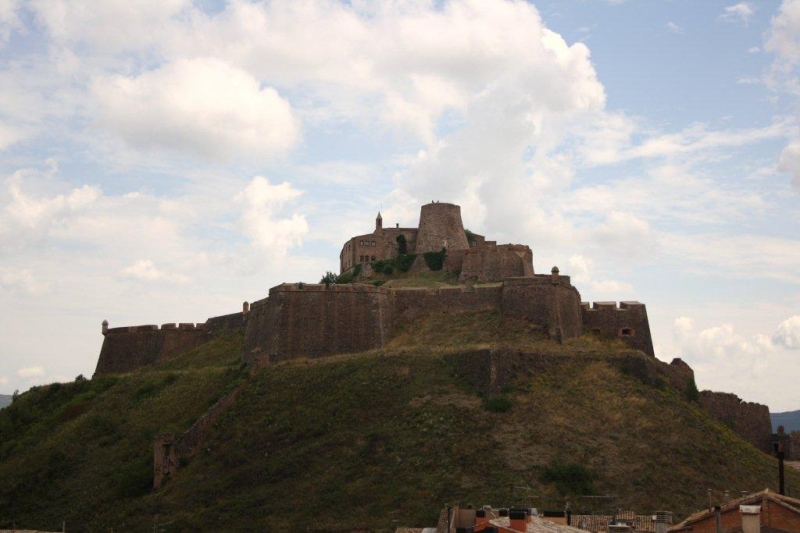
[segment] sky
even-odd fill
[[[421,204],[435,200],[460,204],[465,227],[500,243],[529,244],[537,273],[556,265],[573,280],[585,301],[638,300],[647,305],[657,358],[667,362],[678,356],[694,368],[698,388],[729,392],[778,412],[800,407],[800,0],[745,2],[706,0],[585,0],[532,2],[505,0],[279,0],[267,2],[236,0],[0,0],[0,393],[93,374],[102,341],[101,327],[200,321],[237,311],[281,282],[317,282],[326,271],[337,271],[340,247],[350,236],[371,231],[379,209],[386,225],[416,226]]]

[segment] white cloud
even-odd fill
[[[21,0],[0,0],[0,46],[8,41],[12,32],[19,30],[23,27],[17,12],[21,4]],[[3,145],[0,142],[0,147]]]
[[[285,204],[293,202],[303,192],[293,188],[287,181],[277,185],[272,185],[265,177],[257,176],[250,183],[236,198],[237,202],[244,206],[240,221],[244,234],[248,236],[254,244],[274,257],[283,257],[290,248],[301,245],[303,238],[308,232],[308,225],[304,216],[296,213],[287,218],[279,218]]]
[[[60,227],[68,217],[72,217],[86,210],[103,194],[98,187],[87,185],[72,189],[70,192],[49,197],[42,194],[31,194],[24,190],[22,186],[35,187],[39,182],[52,180],[59,168],[55,160],[47,159],[48,169],[44,171],[29,168],[18,170],[5,180],[5,191],[0,191],[0,239],[7,241],[22,242],[41,239]]]
[[[83,43],[91,45],[96,52],[111,53],[145,48],[164,38],[171,28],[171,19],[191,4],[191,0],[127,0],[123,2],[99,2],[92,0],[29,0],[28,6],[56,42],[68,45]]]
[[[162,280],[183,283],[190,281],[185,275],[171,275],[157,268],[152,260],[138,260],[133,264],[124,268],[119,273],[124,277],[148,281],[158,281]]]
[[[573,284],[581,288],[588,287],[589,291],[589,296],[593,298],[594,295],[609,296],[619,300],[633,292],[633,288],[630,284],[610,279],[594,279],[594,262],[590,259],[577,254],[570,257],[568,261],[569,271],[563,273],[570,275]]]
[[[665,28],[669,31],[673,33],[679,34],[683,34],[684,32],[683,28],[677,24],[671,21],[670,21],[665,24]]]
[[[0,266],[0,287],[7,290],[14,291],[18,291],[26,294],[37,295],[48,292],[49,288],[48,284],[37,281],[31,271],[27,269],[18,269],[10,267]]]
[[[7,385],[9,381],[7,377],[3,376],[0,376],[0,385],[4,385],[3,386]]]
[[[792,176],[792,186],[800,193],[800,141],[796,141],[787,145],[782,152],[779,161],[778,168],[780,171],[790,173]]]
[[[673,337],[680,352],[680,356],[698,371],[705,373],[715,371],[727,377],[738,375],[738,379],[732,379],[733,382],[761,375],[767,366],[767,357],[775,350],[769,336],[762,334],[756,334],[748,338],[736,332],[732,324],[724,324],[696,331],[692,320],[688,317],[678,317],[673,324]]]
[[[761,50],[761,48],[757,46],[753,46],[753,47],[748,48],[747,52],[748,54],[752,54],[759,53]]]
[[[45,369],[41,366],[33,366],[21,368],[17,370],[17,375],[21,378],[25,380],[34,380],[43,377],[45,374]]]
[[[240,155],[255,159],[268,159],[285,153],[296,145],[300,136],[299,126],[288,101],[270,87],[261,87],[259,81],[248,73],[214,58],[178,60],[153,71],[146,72],[136,77],[115,76],[98,79],[92,88],[100,106],[100,123],[135,147],[147,149],[167,149],[192,152],[202,157],[225,158]]]
[[[787,349],[794,350],[800,350],[800,316],[792,316],[779,325],[772,337],[772,342]]]
[[[800,60],[800,0],[784,0],[780,6],[778,15],[774,16],[771,21],[771,26],[764,47],[766,51],[776,54],[777,58],[775,68],[784,72],[792,69]]]
[[[738,2],[740,3],[725,7],[722,14],[719,16],[720,20],[731,23],[738,23],[746,26],[755,13],[756,8],[750,2]]]

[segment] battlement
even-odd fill
[[[592,312],[603,311],[615,311],[638,310],[645,305],[637,301],[620,301],[619,303],[612,301],[599,301],[591,304],[588,302],[581,302],[582,311]]]
[[[580,306],[584,333],[589,333],[608,338],[617,338],[625,343],[650,355],[655,357],[645,305],[637,301],[622,301],[618,303],[613,301],[598,301],[591,304],[587,302],[581,302]]]
[[[359,283],[347,284],[314,284],[313,283],[285,283],[271,288],[269,292],[270,298],[280,293],[299,292],[325,292],[348,293],[386,293],[387,289],[371,285]],[[254,303],[253,306],[260,305],[267,299]]]
[[[207,328],[207,323],[167,323],[163,324],[159,327],[158,325],[144,325],[132,326],[109,328],[105,330],[104,335],[110,334],[129,333],[165,330],[172,330],[191,331],[200,330],[205,331]]]

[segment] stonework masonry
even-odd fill
[[[731,393],[715,392],[705,390],[700,392],[700,405],[711,417],[726,425],[759,449],[770,454],[772,450],[771,435],[771,422],[768,407],[760,404],[742,401],[739,397]]]
[[[524,319],[540,327],[551,339],[562,341],[588,334],[621,341],[655,360],[646,306],[636,301],[582,303],[579,292],[555,266],[549,274],[534,274],[532,249],[522,244],[498,244],[480,235],[465,232],[459,205],[434,202],[421,207],[419,228],[384,227],[379,213],[373,232],[348,239],[340,255],[341,272],[351,271],[360,263],[362,272],[370,273],[372,260],[397,258],[403,241],[408,254],[418,254],[408,273],[428,271],[424,253],[446,251],[443,269],[459,276],[460,285],[423,288],[396,288],[359,283],[337,285],[285,283],[272,288],[266,298],[243,306],[242,312],[210,318],[204,323],[152,325],[109,329],[107,322],[102,323],[104,339],[95,375],[129,372],[143,366],[161,364],[223,333],[244,332],[243,360],[255,369],[275,362],[298,358],[317,358],[384,348],[399,324],[427,314],[495,310],[506,316]],[[767,406],[742,402],[733,395],[705,391],[699,396],[703,409],[764,451],[770,452],[771,427]],[[678,358],[660,371],[678,389],[686,392],[693,381],[693,370]],[[647,375],[651,368],[632,357],[624,362],[633,374]],[[161,463],[169,470],[171,449],[165,440]]]

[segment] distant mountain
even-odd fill
[[[783,425],[787,433],[793,431],[800,430],[800,410],[793,411],[778,413],[771,413],[771,418],[773,431],[777,431],[778,426]]]
[[[0,394],[0,408],[6,407],[6,406],[11,404],[12,400],[12,396],[10,395],[6,395]]]

